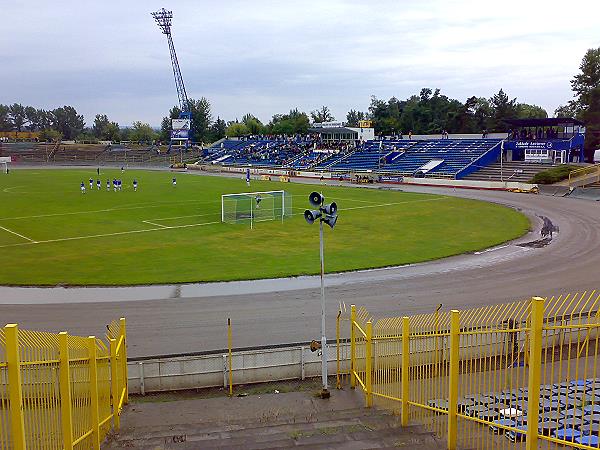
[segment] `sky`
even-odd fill
[[[20,103],[46,109],[70,104],[83,114],[89,126],[98,112],[126,127],[138,119],[157,127],[177,100],[166,37],[160,31],[149,12],[165,7],[174,12],[172,34],[189,98],[207,97],[211,103],[213,115],[230,121],[250,112],[266,123],[273,115],[294,108],[309,112],[327,104],[337,120],[344,120],[348,109],[367,110],[372,95],[385,100],[393,97],[404,99],[426,87],[439,88],[444,95],[463,101],[472,95],[489,98],[501,88],[512,98],[544,107],[549,114],[572,98],[570,83],[587,49],[600,47],[600,0],[557,1],[553,0],[385,0],[357,1],[169,0],[76,1],[62,0],[2,1],[3,24],[0,30],[0,104]]]

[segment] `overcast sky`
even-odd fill
[[[553,0],[458,0],[322,1],[192,0],[51,1],[47,0],[14,1],[2,0],[2,26],[0,30],[0,103],[19,103],[49,109],[69,103],[84,115],[89,125],[95,113],[104,113],[124,126],[138,119],[156,126],[177,100],[166,39],[155,24],[149,12],[165,7],[174,11],[173,36],[188,94],[191,98],[207,97],[211,102],[214,115],[230,120],[250,111],[266,123],[272,115],[296,107],[307,112],[327,104],[340,121],[349,109],[367,110],[371,94],[386,100],[393,96],[403,99],[425,87],[440,88],[443,94],[463,101],[470,95],[489,97],[501,88],[521,102],[539,104],[552,115],[555,108],[572,98],[569,81],[576,72],[586,49],[600,46],[600,0],[557,1]]]

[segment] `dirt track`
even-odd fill
[[[511,301],[537,295],[544,296],[600,288],[600,204],[591,201],[514,193],[401,186],[401,190],[440,193],[503,203],[520,209],[532,218],[536,230],[516,242],[478,254],[457,256],[434,262],[404,267],[327,276],[328,337],[334,337],[334,318],[340,301],[366,306],[373,315],[405,315],[432,311],[442,302],[444,310]],[[232,317],[234,346],[239,347],[309,341],[320,334],[320,301],[317,277],[306,277],[302,279],[145,288],[56,290],[0,288],[0,322],[17,322],[24,328],[58,331],[64,329],[75,334],[104,334],[103,324],[122,315],[128,318],[129,356],[145,356],[221,349],[226,346],[226,319]],[[540,239],[541,215],[549,218],[560,230],[548,245],[519,245]]]

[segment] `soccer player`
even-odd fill
[[[108,178],[106,181],[106,190],[109,191],[110,191],[110,181]]]
[[[117,182],[116,178],[113,178],[113,187],[115,193],[117,190]]]
[[[96,186],[97,184],[97,189],[100,190],[101,190],[101,180],[99,179],[97,179]]]
[[[93,182],[94,182],[93,178],[90,178],[89,180],[90,190],[94,189],[93,188]]]
[[[122,183],[121,179],[118,179],[117,182],[118,190],[121,191],[122,187]]]
[[[138,191],[137,190],[137,188],[138,184],[136,179],[133,180],[133,184],[134,192]]]
[[[257,209],[260,208],[260,203],[262,200],[262,198],[259,193],[255,198],[256,203],[256,207]]]
[[[246,169],[246,180],[247,186],[250,186],[250,169]]]
[[[172,182],[173,187],[176,187],[177,182],[175,177],[173,177]]]
[[[82,194],[85,194],[86,192],[85,184],[83,180],[80,185],[80,189]]]

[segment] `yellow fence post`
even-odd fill
[[[460,329],[460,313],[456,310],[451,310],[450,338],[450,353],[449,388],[448,411],[448,441],[447,445],[449,450],[455,450],[457,443],[457,419],[458,399],[459,377],[459,359]]]
[[[351,342],[350,343],[351,349],[350,374],[351,388],[355,388],[356,384],[355,369],[356,369],[355,360],[356,347],[355,342],[355,329],[356,313],[356,309],[355,305],[351,305],[350,337]]]
[[[233,386],[232,363],[232,335],[231,320],[232,319],[228,318],[228,352],[229,360],[228,365],[229,363],[229,396],[232,397],[233,395]]]
[[[92,448],[95,450],[100,450],[100,426],[99,402],[98,379],[97,354],[97,345],[95,336],[89,336],[88,338],[90,386],[90,400],[91,416],[92,438]]]
[[[402,342],[401,391],[402,399],[401,410],[401,426],[408,426],[409,404],[409,375],[410,353],[410,333],[410,324],[409,317],[402,317]]]
[[[124,388],[125,390],[123,403],[128,405],[128,379],[127,356],[127,351],[126,324],[126,318],[120,318],[120,334],[123,340],[121,353],[122,357],[122,367]]]
[[[118,380],[117,353],[117,341],[114,339],[109,339],[110,343],[110,353],[111,375],[111,390],[113,410],[113,420],[115,429],[117,432],[120,428],[119,393],[120,392]]]
[[[371,407],[373,403],[372,396],[372,322],[368,321],[366,325],[366,358],[365,378],[366,400],[366,406]]]
[[[24,420],[23,413],[22,390],[19,349],[18,324],[7,324],[4,329],[5,333],[8,380],[8,388],[11,428],[14,450],[26,450]]]
[[[72,407],[70,381],[70,370],[69,351],[68,336],[67,332],[59,332],[59,384],[61,411],[61,417],[63,440],[63,448],[66,450],[73,450],[73,445]]]
[[[530,339],[529,356],[528,379],[528,401],[526,445],[526,450],[536,450],[538,447],[538,428],[537,426],[539,418],[539,401],[541,377],[541,362],[542,350],[543,328],[544,304],[544,299],[539,297],[533,297],[531,301],[531,320]]]

